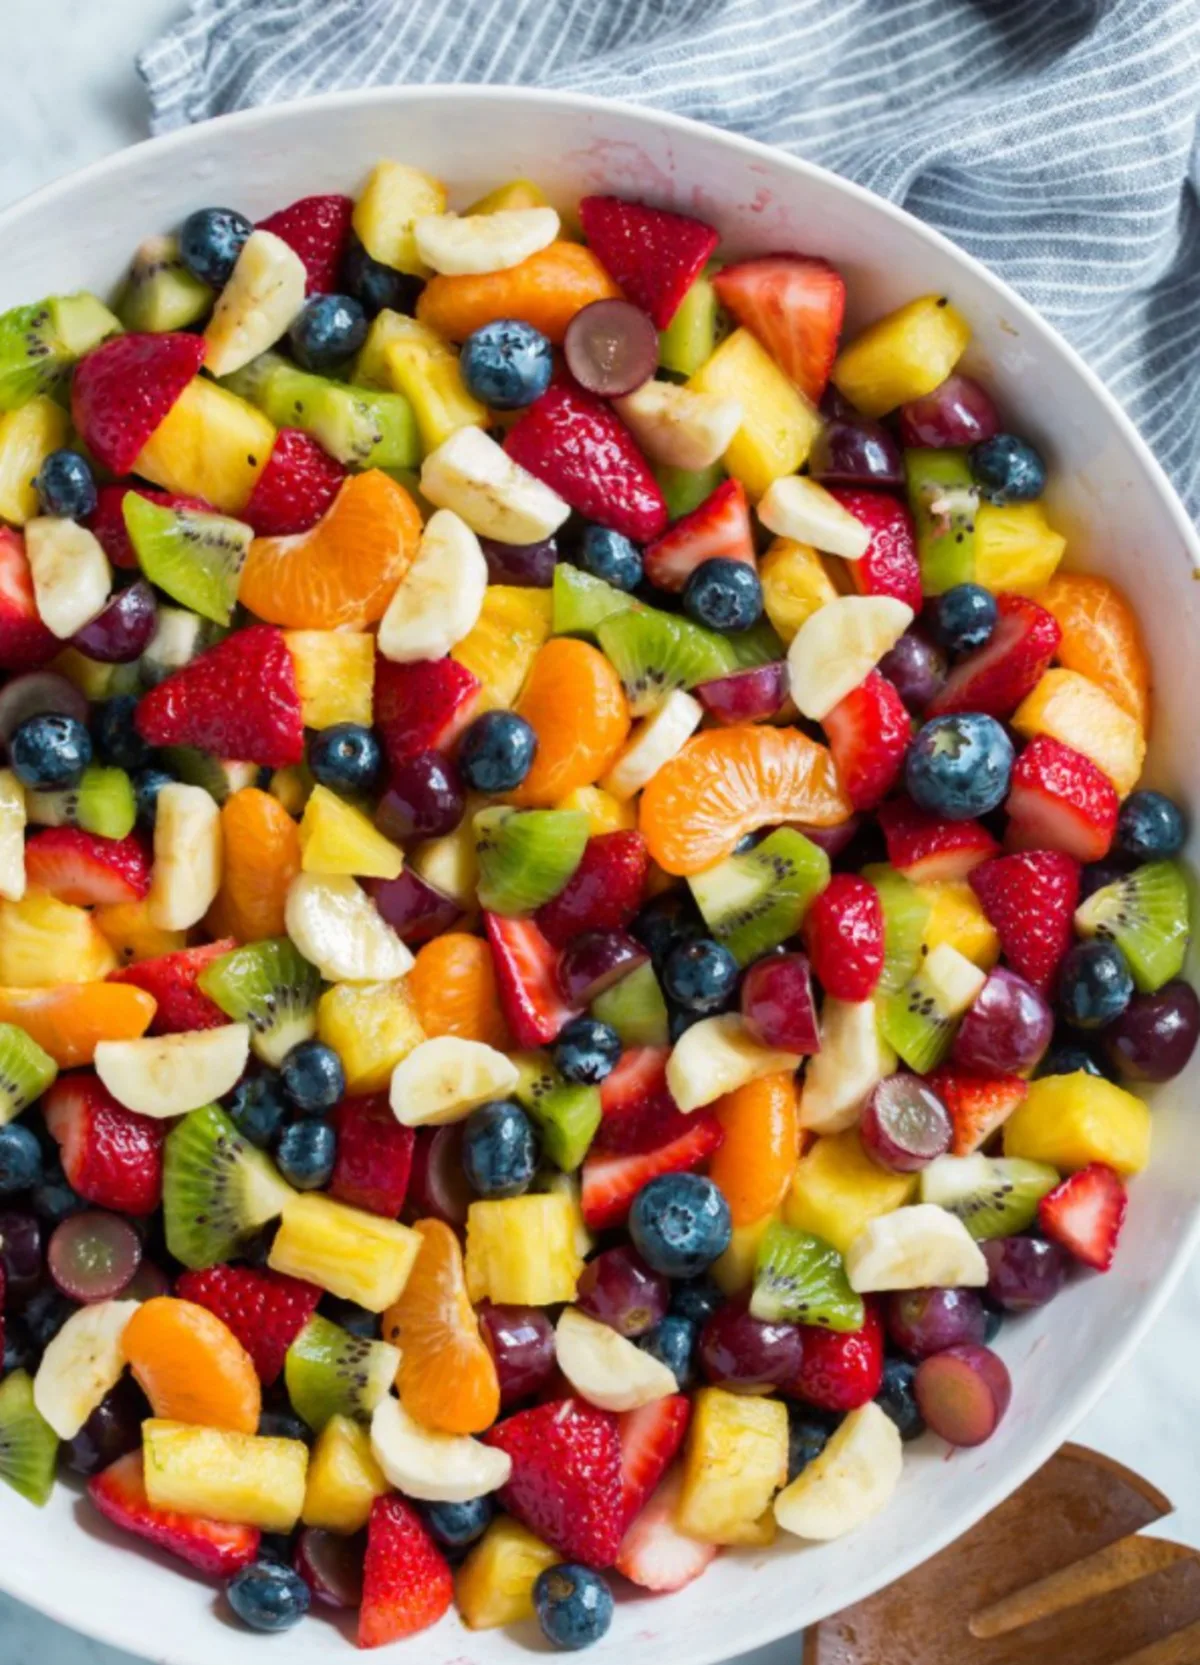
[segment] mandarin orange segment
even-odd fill
[[[786,1195],[798,1157],[799,1135],[795,1078],[791,1073],[783,1072],[758,1078],[718,1100],[712,1107],[724,1130],[724,1140],[711,1160],[709,1174],[727,1199],[734,1227],[747,1226],[776,1211]]]
[[[627,737],[631,722],[628,704],[620,678],[608,659],[591,645],[571,637],[554,637],[541,648],[514,710],[532,726],[539,740],[534,762],[523,784],[511,797],[516,804],[549,807],[575,789],[592,785],[611,768]]]
[[[836,826],[850,817],[852,807],[842,790],[830,752],[795,728],[736,726],[697,733],[651,779],[642,795],[638,819],[652,859],[667,872],[679,876],[700,872],[732,853],[740,838],[764,825],[793,820],[819,827]]]
[[[125,1328],[122,1345],[133,1375],[149,1400],[155,1417],[195,1426],[214,1427],[251,1435],[257,1432],[261,1410],[261,1388],[253,1360],[226,1325],[207,1309],[175,1297],[156,1297],[144,1303]]]
[[[382,1337],[401,1348],[401,1361],[397,1381],[401,1401],[410,1415],[427,1427],[454,1434],[475,1434],[489,1428],[499,1412],[499,1385],[494,1361],[480,1333],[476,1315],[467,1294],[462,1254],[455,1231],[441,1220],[425,1220],[415,1226],[423,1241],[401,1298],[383,1314]]]
[[[298,827],[274,795],[249,786],[231,795],[221,810],[223,861],[221,886],[206,923],[214,937],[232,936],[244,943],[286,935],[284,912],[288,888],[302,865]]]
[[[421,531],[421,519],[413,499],[403,487],[378,469],[348,477],[325,516],[308,532],[276,538],[256,538],[251,544],[239,587],[239,601],[262,620],[296,629],[361,628],[380,619],[413,558]]]
[[[65,1070],[92,1064],[97,1042],[139,1039],[147,1032],[157,1006],[153,996],[136,987],[105,982],[96,982],[41,989],[0,988],[0,1022],[17,1024]]]
[[[149,916],[148,898],[137,901],[99,905],[93,911],[93,919],[116,952],[121,966],[179,951],[188,945],[185,931],[163,929],[154,925]]]
[[[554,344],[561,344],[570,320],[585,306],[600,299],[619,298],[620,292],[589,248],[559,240],[514,267],[480,275],[435,276],[426,285],[417,303],[417,319],[452,341],[459,342],[487,323],[504,318],[520,319],[547,335]]]
[[[1102,686],[1123,709],[1138,720],[1144,730],[1148,728],[1150,675],[1147,656],[1138,619],[1123,593],[1102,577],[1072,573],[1056,575],[1036,599],[1054,615],[1063,633],[1056,657],[1065,668],[1079,672]]]
[[[483,1043],[503,1052],[511,1049],[513,1044],[500,1005],[494,964],[490,948],[484,939],[460,932],[451,932],[433,939],[419,949],[406,983],[416,1007],[417,1016],[427,1037],[451,1035]]]

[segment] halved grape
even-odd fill
[[[667,1278],[651,1269],[631,1247],[622,1245],[599,1254],[587,1264],[578,1282],[576,1302],[584,1312],[627,1337],[642,1335],[656,1325],[667,1313],[670,1297],[670,1285]]]
[[[799,1326],[786,1322],[755,1319],[742,1299],[719,1308],[704,1325],[699,1340],[699,1360],[707,1381],[733,1392],[757,1393],[784,1386],[798,1378],[803,1358],[803,1338]]]
[[[953,1347],[924,1360],[918,1368],[914,1384],[917,1401],[925,1421],[935,1433],[957,1447],[972,1447],[983,1443],[993,1434],[1006,1412],[1011,1399],[1011,1378],[1002,1360],[988,1348],[971,1342]]]
[[[66,1465],[79,1475],[90,1476],[100,1472],[142,1444],[141,1424],[150,1411],[146,1399],[131,1376],[125,1375],[103,1398],[74,1437],[63,1445],[62,1452]]]
[[[517,587],[551,588],[558,555],[555,539],[550,538],[528,545],[505,544],[489,538],[480,538],[479,542],[487,564],[489,583]]]
[[[463,1123],[417,1129],[405,1213],[415,1220],[432,1216],[455,1226],[464,1226],[470,1204],[474,1197],[462,1167]]]
[[[301,1531],[294,1550],[294,1568],[305,1581],[317,1601],[334,1609],[352,1609],[361,1606],[366,1538],[365,1532],[344,1536],[320,1528],[306,1527]]]
[[[928,395],[900,407],[900,427],[902,443],[907,447],[928,448],[947,448],[968,447],[992,437],[1000,431],[1000,419],[990,395],[977,381],[965,375],[953,374]]]
[[[864,1148],[876,1163],[895,1172],[916,1172],[947,1152],[953,1137],[953,1125],[945,1105],[929,1085],[917,1075],[897,1074],[885,1078],[874,1088],[862,1117],[860,1131]]]
[[[411,948],[454,928],[464,914],[459,903],[422,879],[410,866],[406,866],[394,880],[367,879],[365,886],[381,916]]]
[[[1173,979],[1153,993],[1135,994],[1119,1017],[1106,1029],[1103,1039],[1108,1057],[1123,1077],[1133,1081],[1164,1082],[1180,1074],[1190,1060],[1200,1034],[1200,1000],[1192,987],[1180,979]]]
[[[1065,1283],[1069,1265],[1068,1254],[1056,1243],[1032,1237],[1015,1236],[990,1240],[980,1245],[989,1266],[988,1296],[1007,1311],[1024,1311],[1045,1305],[1059,1293]]]
[[[388,786],[375,811],[375,826],[389,839],[400,841],[414,837],[437,837],[453,831],[462,820],[466,801],[465,793],[455,765],[438,751],[427,750],[407,760],[391,773]]]
[[[575,937],[560,954],[557,970],[558,984],[568,1005],[579,1007],[589,1005],[594,998],[649,960],[649,952],[634,938],[623,931],[590,931]]]
[[[70,1299],[85,1303],[92,1303],[113,1298],[124,1291],[138,1270],[142,1257],[141,1239],[131,1224],[119,1216],[98,1211],[88,1211],[70,1216],[55,1228],[47,1249],[48,1270],[56,1287]]]
[[[50,671],[33,671],[13,678],[0,692],[0,741],[7,745],[17,728],[31,717],[46,714],[56,714],[73,717],[86,724],[88,717],[88,702],[82,692],[63,676]]]
[[[902,488],[906,478],[902,452],[892,434],[878,422],[859,416],[849,418],[833,418],[824,425],[814,443],[808,461],[810,474],[826,485]]]
[[[657,330],[646,312],[626,301],[613,299],[592,302],[575,314],[567,328],[562,347],[569,371],[583,388],[605,398],[619,397],[634,391],[653,376],[658,364],[659,343]]]
[[[889,1336],[895,1345],[914,1359],[920,1360],[962,1343],[983,1343],[986,1330],[986,1314],[981,1296],[975,1290],[964,1288],[929,1288],[894,1292],[886,1299],[885,1320]]]
[[[701,683],[694,689],[694,693],[706,710],[717,722],[728,725],[756,721],[773,715],[781,708],[787,693],[787,666],[781,661],[771,661],[765,664],[744,669]]]
[[[139,658],[153,636],[157,620],[157,605],[153,589],[145,579],[138,579],[112,597],[100,613],[72,637],[73,645],[88,657],[106,663],[127,663]]]
[[[962,1019],[950,1053],[950,1063],[982,1075],[1024,1074],[1033,1069],[1051,1042],[1055,1022],[1050,1007],[1037,990],[1022,977],[1001,966],[991,972],[974,1003]]]
[[[914,715],[920,716],[940,691],[947,677],[947,662],[942,650],[915,630],[905,632],[879,663],[879,671],[894,686],[906,708]]]
[[[819,1050],[819,1036],[809,960],[802,952],[787,952],[767,956],[753,963],[743,976],[740,994],[741,1013],[748,1029],[765,1046],[809,1056]]]
[[[476,1309],[482,1334],[496,1366],[502,1409],[541,1391],[550,1382],[556,1368],[555,1332],[549,1316],[542,1308],[497,1304],[484,1300]]]

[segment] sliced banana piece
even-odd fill
[[[799,1125],[818,1133],[836,1133],[855,1125],[874,1087],[897,1068],[897,1055],[879,1033],[874,1000],[847,1003],[827,996],[822,1007],[820,1026],[820,1049],[809,1061],[800,1099]]]
[[[378,629],[378,650],[389,660],[406,663],[443,657],[469,633],[479,618],[488,582],[488,568],[477,537],[460,516],[450,509],[437,509],[423,530],[414,560],[390,602]]]
[[[204,788],[172,781],[161,789],[156,800],[152,881],[148,899],[148,912],[152,924],[162,930],[184,930],[201,921],[218,892],[222,873],[223,851],[219,806]]]
[[[460,1120],[483,1103],[508,1096],[518,1084],[519,1071],[508,1057],[482,1042],[446,1035],[424,1041],[396,1066],[391,1077],[390,1104],[398,1120],[405,1126],[441,1125]]]
[[[35,1407],[61,1440],[72,1440],[102,1400],[121,1378],[126,1365],[123,1337],[127,1323],[140,1306],[138,1301],[109,1300],[85,1306],[72,1314],[46,1348],[33,1383]]]
[[[58,639],[69,639],[102,611],[112,591],[112,572],[104,550],[92,532],[72,520],[47,516],[32,518],[25,526],[25,546],[30,568],[38,614],[45,627]]]
[[[903,1464],[902,1443],[898,1427],[873,1400],[848,1414],[817,1457],[774,1500],[774,1514],[780,1527],[802,1538],[814,1541],[829,1541],[853,1531],[880,1512],[890,1500],[900,1480]]]
[[[958,1217],[931,1203],[904,1207],[871,1220],[851,1242],[844,1259],[850,1286],[858,1293],[934,1287],[984,1287],[988,1281],[988,1264],[981,1250]]]
[[[437,273],[448,275],[482,274],[512,268],[551,244],[559,234],[560,222],[556,211],[549,207],[498,210],[494,213],[461,216],[451,213],[416,218],[413,229],[417,250],[422,260]]]
[[[672,691],[649,717],[638,724],[601,786],[619,800],[629,800],[647,784],[664,764],[674,757],[699,725],[703,715],[703,708],[692,696],[681,689]]]
[[[406,974],[414,962],[411,952],[381,916],[368,895],[352,877],[301,873],[290,884],[285,910],[286,932],[301,954],[315,965],[327,981],[372,982],[390,981]]]
[[[758,516],[763,525],[776,534],[850,560],[860,560],[870,546],[871,536],[869,528],[835,499],[828,490],[807,476],[791,475],[774,480],[757,505]]]
[[[565,1307],[555,1330],[556,1360],[565,1377],[582,1397],[601,1409],[619,1413],[636,1409],[679,1391],[676,1379],[668,1367],[610,1327],[591,1318],[576,1307]]]
[[[797,1070],[802,1060],[799,1055],[762,1046],[752,1036],[738,1014],[723,1014],[702,1020],[685,1030],[673,1049],[667,1068],[667,1085],[679,1109],[688,1113],[764,1074]]]
[[[127,1109],[158,1119],[173,1118],[215,1102],[231,1090],[243,1073],[249,1055],[250,1027],[241,1022],[210,1029],[121,1041],[102,1041],[95,1047],[95,1069],[106,1089]]]
[[[788,661],[791,697],[803,716],[819,723],[844,697],[860,685],[877,663],[895,644],[914,618],[911,607],[890,596],[845,596],[829,601],[802,623],[788,650]]]
[[[24,789],[11,770],[3,769],[0,773],[0,897],[17,902],[25,895],[26,879],[24,848],[24,831],[27,819]]]
[[[454,510],[478,535],[513,544],[529,544],[548,538],[565,522],[570,512],[568,505],[551,489],[511,459],[491,437],[475,426],[458,429],[423,461],[420,479],[421,494],[438,507]]]
[[[370,1435],[373,1454],[388,1483],[410,1498],[433,1502],[467,1502],[503,1487],[511,1476],[512,1462],[508,1454],[466,1435],[451,1435],[427,1429],[413,1419],[395,1397],[383,1398],[372,1415]]]
[[[696,390],[680,384],[652,379],[630,394],[614,400],[614,406],[648,457],[661,464],[694,472],[715,464],[728,448],[743,420],[744,408],[739,400]]]
[[[232,374],[275,345],[303,307],[307,282],[307,269],[297,253],[277,235],[261,229],[252,232],[240,251],[231,276],[216,301],[213,314],[204,332],[206,347],[205,368],[216,378]]]

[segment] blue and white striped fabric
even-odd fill
[[[1200,0],[192,0],[187,18],[145,52],[140,62],[159,132],[218,113],[336,88],[422,82],[526,83],[625,98],[709,121],[816,160],[911,209],[981,258],[1061,328],[1129,409],[1193,510],[1200,513],[1200,150]]]

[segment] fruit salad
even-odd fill
[[[131,1553],[146,1542],[213,1580],[243,1625],[276,1632],[323,1611],[354,1609],[361,1648],[396,1642],[456,1613],[473,1630],[532,1620],[562,1649],[597,1642],[624,1594],[677,1592],[738,1547],[839,1538],[888,1505],[910,1440],[978,1446],[1022,1393],[1003,1362],[1003,1329],[1113,1263],[1152,1125],[1143,1090],[1182,1071],[1200,1033],[1198,997],[1181,977],[1189,933],[1182,808],[1140,783],[1150,711],[1148,664],[1131,604],[1107,579],[1073,570],[1043,502],[1047,463],[961,365],[971,328],[950,295],[922,295],[843,340],[844,278],[814,248],[741,259],[701,220],[600,193],[559,211],[522,179],[454,212],[443,182],[389,159],[356,197],[308,196],[254,224],[234,208],[206,207],[141,246],[117,295],[53,295],[0,316],[0,1478],[34,1506],[73,1484]]]

